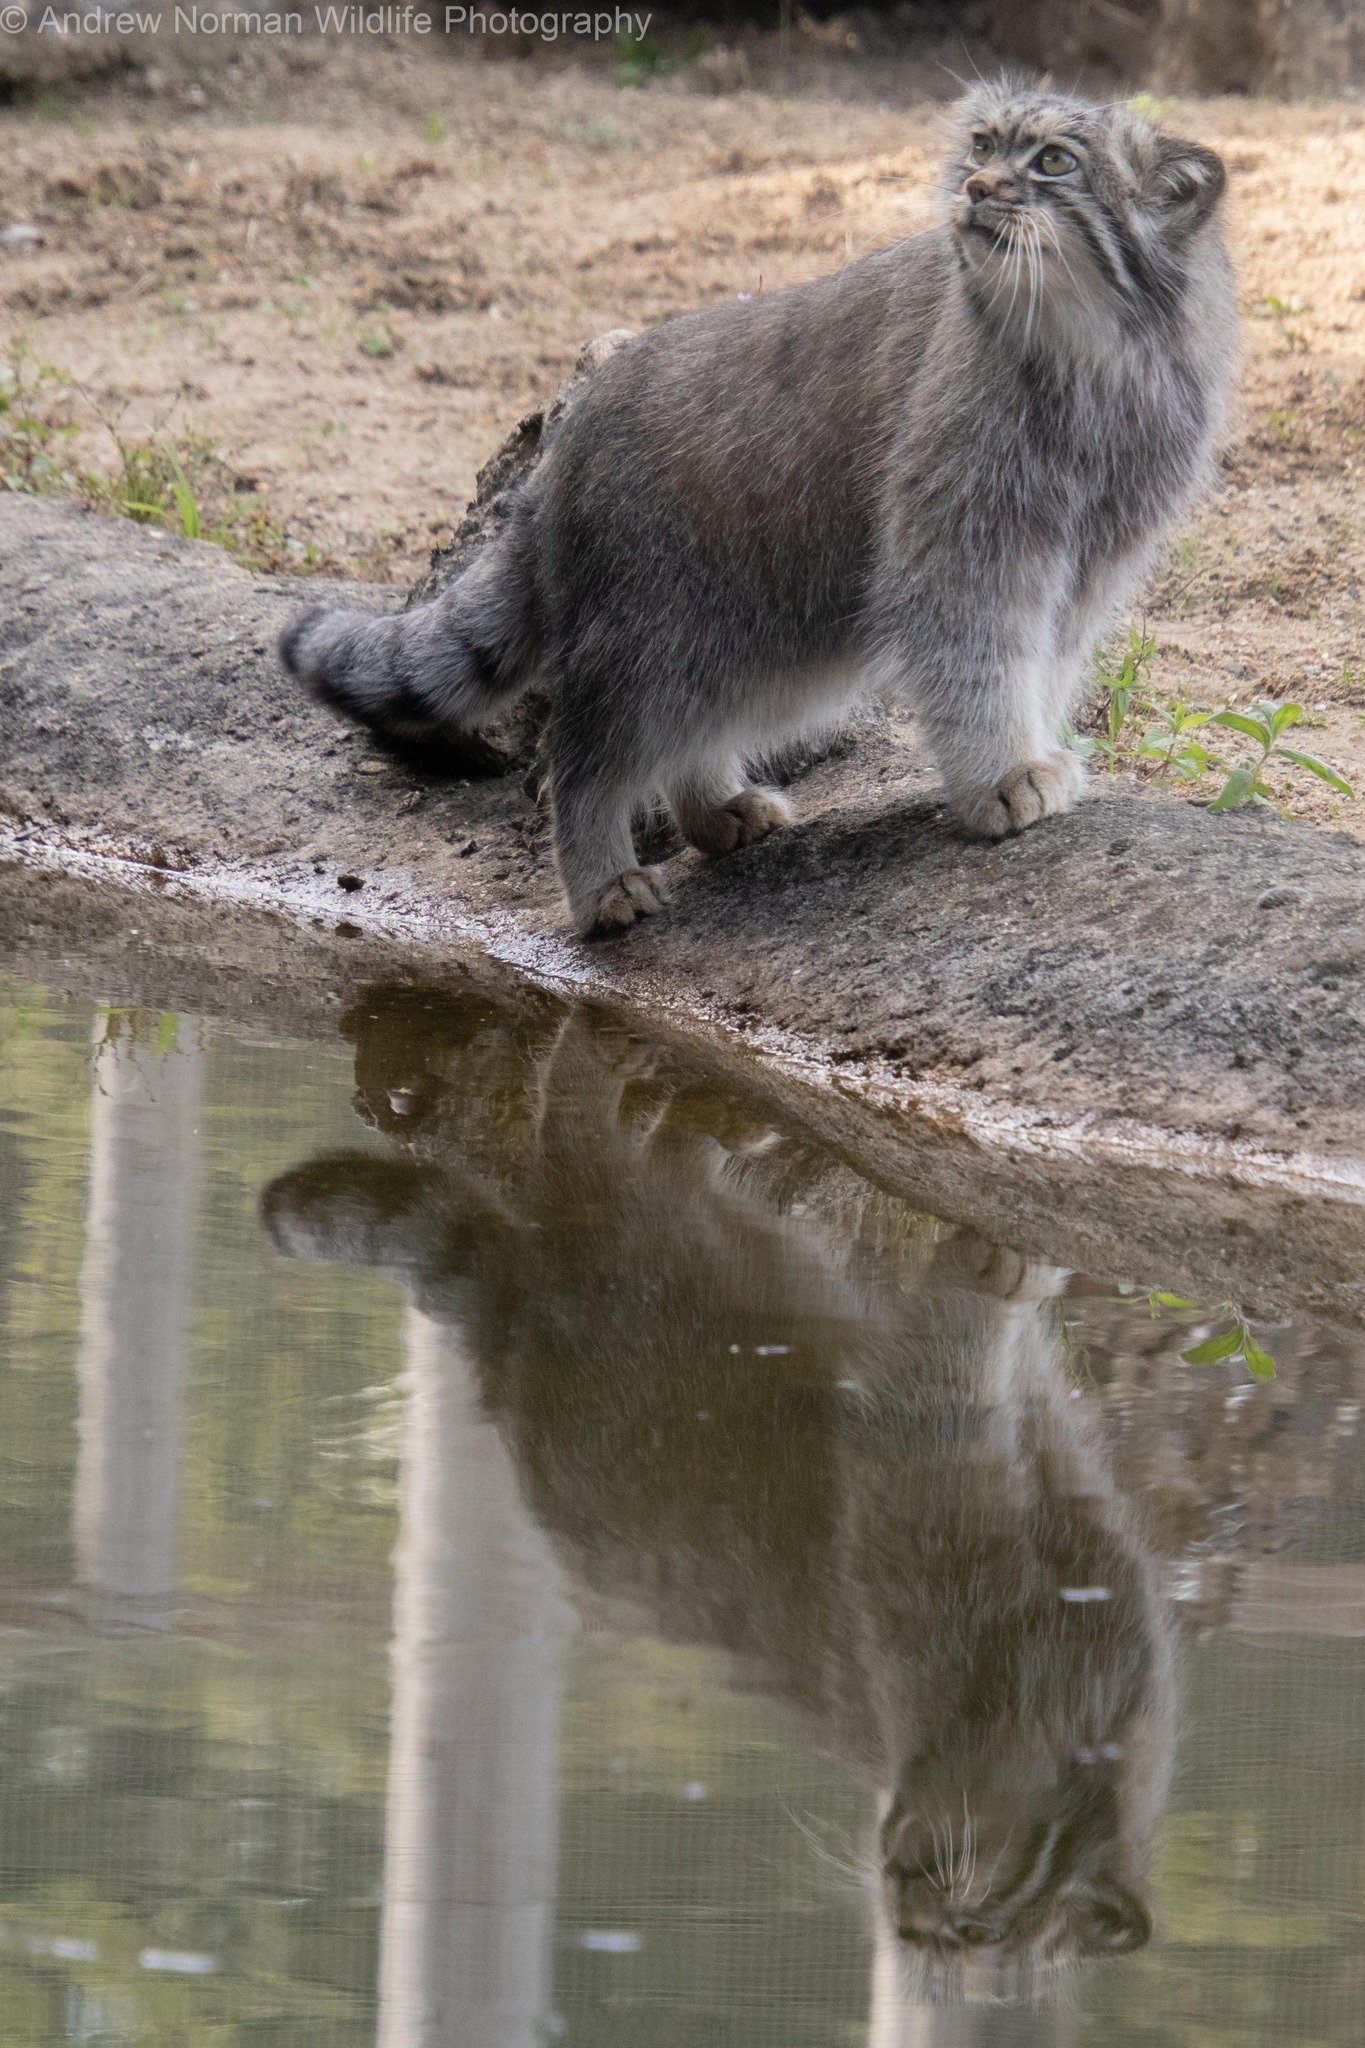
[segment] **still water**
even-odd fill
[[[524,2048],[561,2039],[609,2048],[963,2048],[970,2044],[1336,2044],[1365,2040],[1365,1344],[1343,1327],[1240,1325],[1235,1306],[1157,1300],[1166,1276],[1066,1274],[904,1206],[839,1159],[776,1129],[636,1035],[551,1002],[510,1015],[487,999],[379,988],[306,1044],[181,1014],[112,1009],[0,981],[0,2041],[245,2048]]]

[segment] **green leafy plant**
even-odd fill
[[[1254,303],[1251,309],[1253,317],[1272,320],[1276,325],[1286,349],[1291,352],[1309,350],[1309,340],[1302,330],[1289,326],[1289,320],[1310,310],[1307,303],[1296,297],[1286,299],[1277,294],[1272,294]]]
[[[73,424],[52,417],[52,404],[58,393],[65,395],[72,382],[67,374],[34,356],[26,333],[11,337],[5,359],[0,362],[0,485],[12,491],[31,494],[71,488],[75,478],[60,458],[62,440],[77,431]]]
[[[1225,1302],[1210,1307],[1165,1290],[1147,1290],[1146,1297],[1150,1313],[1155,1320],[1169,1315],[1173,1320],[1226,1323],[1229,1327],[1182,1350],[1181,1357],[1187,1364],[1200,1365],[1228,1360],[1243,1365],[1258,1381],[1275,1378],[1276,1362],[1272,1353],[1254,1337],[1250,1321],[1235,1303]],[[1124,1300],[1130,1299],[1135,1290],[1124,1288],[1119,1291]]]
[[[1116,768],[1129,717],[1136,704],[1144,703],[1143,687],[1148,669],[1157,652],[1157,642],[1144,630],[1130,624],[1127,642],[1119,665],[1115,669],[1102,654],[1097,663],[1097,677],[1107,696],[1105,733],[1095,738],[1093,747],[1108,760],[1111,772]]]
[[[1158,646],[1145,629],[1132,624],[1121,659],[1099,657],[1096,677],[1104,693],[1102,732],[1084,737],[1067,729],[1068,742],[1081,753],[1102,755],[1112,774],[1124,761],[1149,767],[1155,782],[1173,776],[1192,784],[1215,772],[1225,778],[1210,807],[1219,810],[1273,804],[1273,795],[1265,776],[1270,762],[1283,762],[1313,775],[1341,795],[1354,797],[1352,785],[1328,764],[1313,755],[1284,744],[1281,737],[1306,716],[1303,705],[1262,700],[1246,712],[1228,704],[1215,711],[1155,695],[1147,688],[1147,676]],[[1256,751],[1232,764],[1207,744],[1211,726],[1237,732],[1254,742]],[[1133,731],[1138,719],[1144,720],[1141,731]]]
[[[167,451],[172,474],[171,489],[185,537],[198,540],[203,537],[203,524],[199,506],[195,494],[186,477],[182,466],[174,451]]]
[[[429,145],[441,145],[447,138],[446,124],[441,114],[433,112],[426,119],[423,130],[424,138]]]
[[[145,525],[157,525],[195,539],[208,537],[199,498],[187,474],[187,464],[202,476],[218,463],[217,451],[206,437],[194,436],[182,440],[178,448],[158,438],[134,441],[125,439],[113,425],[107,425],[118,455],[118,467],[111,472],[93,468],[81,470],[76,480],[87,499],[100,510],[119,513]]]
[[[1178,699],[1170,702],[1155,699],[1146,707],[1153,720],[1137,741],[1136,752],[1140,758],[1156,763],[1154,779],[1159,781],[1172,772],[1187,782],[1196,780],[1215,766],[1215,758],[1194,734],[1210,722],[1211,714],[1189,706]]]
[[[1210,808],[1224,810],[1250,805],[1271,805],[1273,796],[1265,781],[1265,769],[1272,760],[1284,760],[1312,774],[1339,793],[1353,797],[1354,789],[1340,774],[1317,757],[1280,743],[1281,737],[1304,717],[1304,708],[1296,703],[1277,704],[1264,700],[1245,713],[1227,707],[1212,715],[1210,723],[1239,733],[1252,740],[1257,751],[1229,770],[1225,784]]]
[[[246,567],[307,575],[325,564],[324,551],[295,537],[256,495],[234,496],[219,452],[210,437],[197,432],[169,437],[161,427],[146,438],[131,438],[122,431],[119,413],[111,415],[70,374],[36,359],[25,334],[12,337],[0,365],[0,487],[34,493],[60,490],[76,495],[98,510],[223,547]],[[112,443],[117,460],[106,467],[67,465],[60,458],[61,439],[82,429],[63,416],[77,398]]]
[[[252,496],[238,503],[205,536],[226,549],[241,566],[268,572],[308,575],[325,564],[324,552],[314,544],[302,542],[288,533],[284,525],[260,497]]]

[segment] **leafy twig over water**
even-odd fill
[[[1227,1301],[1209,1306],[1164,1290],[1146,1290],[1146,1297],[1153,1320],[1168,1315],[1174,1320],[1200,1322],[1225,1323],[1231,1326],[1181,1351],[1183,1361],[1197,1366],[1227,1360],[1244,1365],[1256,1380],[1274,1379],[1277,1364],[1273,1355],[1253,1335],[1250,1321],[1236,1304]],[[1128,1287],[1120,1290],[1120,1299],[1130,1302],[1140,1290]]]

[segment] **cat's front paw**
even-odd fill
[[[607,936],[625,930],[639,918],[657,913],[669,899],[660,869],[654,866],[624,870],[593,893],[579,913],[578,921],[584,936]]]
[[[990,789],[955,799],[954,809],[961,825],[972,837],[997,838],[1025,829],[1046,817],[1071,809],[1084,788],[1084,769],[1079,757],[1066,751],[1046,760],[1027,762],[1012,769]]]

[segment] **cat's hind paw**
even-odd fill
[[[684,836],[707,856],[717,857],[756,842],[791,824],[792,812],[785,800],[775,792],[757,787],[749,787],[714,809],[685,817],[680,823]]]
[[[997,838],[1021,831],[1047,817],[1070,810],[1081,795],[1085,780],[1084,769],[1079,757],[1067,751],[1049,759],[1023,763],[1007,772],[991,789],[957,798],[953,807],[961,826],[972,837]]]
[[[623,871],[591,894],[579,915],[579,925],[584,936],[608,936],[626,929],[639,918],[657,913],[668,900],[668,892],[659,867],[637,867]]]

